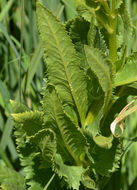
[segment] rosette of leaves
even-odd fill
[[[16,125],[15,130],[16,140],[18,147],[18,151],[21,163],[24,168],[26,184],[29,190],[56,189],[72,189],[76,190],[83,189],[101,189],[105,184],[112,173],[118,169],[122,153],[122,140],[114,138],[110,132],[110,125],[115,116],[126,103],[126,98],[130,95],[137,95],[137,75],[135,71],[137,64],[136,53],[127,57],[125,51],[124,45],[118,49],[116,39],[116,16],[119,12],[124,28],[126,23],[129,19],[123,18],[125,5],[123,1],[118,1],[115,7],[110,8],[110,4],[106,1],[88,1],[77,0],[77,5],[79,12],[79,16],[68,22],[64,25],[46,8],[40,3],[37,4],[37,10],[38,26],[44,51],[44,57],[46,64],[46,76],[47,84],[43,91],[43,96],[42,107],[40,111],[32,111],[23,105],[13,101],[13,116]],[[118,51],[122,52],[120,58],[116,55]],[[106,21],[99,18],[107,19],[107,23]],[[126,71],[130,70],[130,74]]]

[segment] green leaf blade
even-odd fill
[[[78,126],[77,126],[71,121],[69,117],[67,117],[63,109],[63,107],[61,103],[60,98],[56,91],[55,91],[53,87],[52,91],[49,92],[51,97],[50,102],[52,102],[52,107],[49,113],[45,109],[44,114],[45,112],[45,118],[46,116],[48,117],[47,121],[47,125],[49,122],[49,118],[52,123],[53,126],[51,128],[62,140],[62,142],[67,150],[67,151],[73,158],[77,164],[81,164],[84,160],[81,160],[81,155],[85,154],[88,147],[85,137],[82,134]]]
[[[39,4],[37,5],[38,23],[39,29],[41,36],[42,41],[45,54],[45,59],[47,63],[47,75],[49,83],[54,85],[59,94],[62,101],[63,105],[68,104],[72,105],[74,108],[76,105],[77,112],[81,120],[82,123],[84,119],[88,109],[87,100],[86,78],[82,71],[80,70],[79,61],[72,43],[65,30],[64,26],[45,8],[41,5]]]
[[[46,128],[48,129],[43,129],[39,131],[35,135],[30,137],[29,139],[29,143],[30,142],[37,146],[39,145],[40,148],[42,153],[43,159],[47,161],[47,162],[51,162],[52,158],[54,157],[57,150],[55,149],[57,149],[56,145],[57,147],[56,140],[56,136],[54,132],[50,129]]]
[[[119,12],[119,13],[122,19],[125,31],[127,34],[128,36],[130,34],[131,35],[133,27],[131,19],[131,17],[127,8],[125,4],[125,3],[124,1],[121,5],[120,3]]]
[[[29,112],[20,113],[16,114],[12,114],[12,116],[14,119],[16,123],[21,124],[22,127],[25,131],[27,135],[27,136],[31,136],[38,132],[38,131],[42,129],[43,125],[42,127],[43,121],[43,113],[39,111],[35,111],[33,112],[31,111]]]
[[[95,151],[91,154],[94,161],[93,167],[95,168],[96,172],[103,176],[111,177],[110,176],[111,174],[116,171],[119,167],[120,161],[122,154],[122,143],[119,141],[115,139],[114,141],[113,139],[112,147],[109,149],[102,148],[96,145],[95,144],[94,150]]]
[[[63,161],[60,155],[58,153],[55,158],[54,165],[54,169],[56,173],[59,173],[57,174],[61,177],[60,178],[64,177],[62,178],[67,182],[67,186],[70,188],[77,190],[79,190],[80,183],[81,181],[82,173],[84,173],[85,169],[81,166],[69,166],[63,163]]]
[[[114,78],[114,83],[116,87],[119,86],[129,84],[137,81],[137,53],[135,53],[130,57],[128,58],[124,67],[122,70],[122,71],[117,73],[115,79]]]
[[[113,89],[112,74],[112,66],[110,62],[102,56],[102,55],[99,50],[88,46],[85,46],[85,51],[87,59],[89,66],[93,72],[94,72],[98,79],[100,85],[105,94],[105,106],[104,110],[106,108],[111,98]]]

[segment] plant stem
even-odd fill
[[[117,50],[116,35],[116,28],[115,30],[116,26],[115,28],[115,23],[114,19],[111,19],[111,26],[113,29],[113,33],[111,34],[109,34],[109,46],[110,54],[110,58],[113,64],[117,59]]]
[[[115,0],[112,0],[112,13],[110,17],[110,27],[112,28],[113,32],[109,34],[109,46],[110,54],[110,58],[113,64],[117,59],[117,48],[116,33],[116,21],[115,6]]]
[[[46,185],[43,190],[47,190],[49,186],[53,180],[55,176],[55,175],[54,173]]]

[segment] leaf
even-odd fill
[[[99,28],[97,28],[95,19],[92,19],[90,23],[90,28],[88,34],[87,41],[88,39],[88,45],[90,46],[94,46],[92,47],[100,49],[104,54],[107,54],[108,53],[108,49],[107,45],[108,47],[105,37],[105,33],[102,33],[105,31],[101,31]]]
[[[12,117],[9,117],[6,122],[4,128],[3,132],[1,137],[0,146],[2,150],[5,150],[10,141],[10,137],[12,133],[13,126],[13,122],[11,118]]]
[[[57,137],[58,139],[61,138],[62,144],[64,144],[65,148],[67,151],[73,158],[77,164],[81,164],[79,163],[84,162],[84,160],[81,160],[81,155],[85,154],[87,150],[88,146],[85,138],[80,131],[78,126],[75,126],[75,125],[65,113],[62,106],[59,95],[57,93],[54,89],[54,87],[46,89],[49,90],[46,92],[50,94],[44,98],[51,96],[50,97],[50,104],[52,101],[52,105],[50,105],[50,110],[49,114],[47,109],[46,111],[44,108],[45,117],[48,116],[49,120],[50,119],[51,123],[50,125],[54,125],[52,126],[48,126],[60,137]],[[49,125],[49,121],[47,119],[45,125]],[[46,102],[47,98],[43,104],[44,106]]]
[[[62,0],[62,1],[65,5],[65,9],[67,13],[67,19],[70,19],[76,16],[77,14],[74,2],[73,0]]]
[[[100,85],[105,94],[105,103],[104,110],[106,109],[111,98],[112,94],[113,87],[112,78],[112,66],[110,62],[105,58],[103,56],[99,50],[92,47],[86,46],[85,44],[85,52],[87,59],[87,61],[91,70],[92,70],[98,79]]]
[[[23,129],[24,129],[28,137],[29,136],[34,135],[36,133],[40,130],[41,130],[43,126],[42,127],[43,121],[43,113],[39,111],[35,111],[33,112],[31,111],[29,112],[20,113],[16,114],[12,114],[13,119],[14,117],[15,123],[16,121],[19,125],[20,123]]]
[[[36,158],[32,160],[32,163],[30,163],[31,165],[27,167],[25,167],[26,171],[26,173],[30,173],[30,170],[33,174],[33,176],[29,177],[27,180],[27,185],[29,186],[28,190],[35,190],[35,189],[39,190],[43,190],[45,186],[49,181],[53,175],[52,169],[50,168],[40,168],[41,164],[41,160],[37,158],[36,160]],[[59,180],[56,180],[54,185],[54,188],[56,183],[56,186],[58,190],[60,189],[57,187],[61,186],[57,183],[59,183]],[[46,166],[46,163],[45,164]]]
[[[86,4],[86,1],[84,0],[85,1],[78,0],[74,0],[75,4],[77,9],[76,9],[79,15],[83,17],[86,21],[90,22],[91,21],[91,17],[93,16],[91,13],[91,12],[94,13],[94,9],[93,8],[89,8]]]
[[[25,190],[25,184],[24,177],[19,173],[12,169],[5,166],[0,166],[0,184],[2,189],[5,190]]]
[[[121,122],[122,120],[126,118],[126,117],[130,115],[134,112],[137,111],[137,105],[135,105],[130,108],[128,107],[135,102],[136,98],[134,99],[127,104],[120,112],[113,122],[111,123],[110,128],[112,133],[115,137],[119,137],[123,134],[124,130],[123,126]],[[119,124],[119,128],[116,127],[117,124]]]
[[[70,39],[65,30],[64,26],[53,16],[51,12],[50,12],[44,7],[40,4],[37,4],[38,25],[43,45],[45,58],[47,65],[47,75],[49,83],[54,85],[61,99],[63,106],[66,104],[72,105],[73,108],[76,107],[78,117],[80,117],[81,123],[83,123],[85,118],[86,113],[88,109],[87,100],[87,89],[86,78],[84,74],[81,70],[79,66],[79,60],[77,56],[72,43]],[[50,42],[49,40],[50,37]]]
[[[80,17],[76,17],[75,20],[70,21],[66,26],[68,31],[76,50],[81,62],[81,67],[85,73],[87,77],[88,90],[89,107],[91,107],[92,102],[99,97],[99,93],[102,94],[102,90],[101,93],[99,89],[99,84],[97,78],[94,74],[89,68],[88,61],[87,63],[87,58],[85,52],[84,45],[89,43],[88,42],[87,40],[89,33],[89,23],[82,18]],[[96,41],[92,43],[96,46],[100,45],[97,43],[97,39],[94,40]],[[103,42],[103,38],[100,37],[100,40],[98,40],[99,43]],[[88,37],[91,38],[91,37],[92,36]],[[96,36],[95,36],[96,38],[98,37]],[[87,121],[87,119],[85,120]],[[85,123],[87,124],[87,122]]]
[[[102,51],[106,56],[108,52],[108,50],[104,37],[99,29],[96,28],[96,33],[94,41],[94,47],[97,48]]]
[[[10,97],[10,95],[6,85],[5,84],[5,83],[0,80],[0,99],[1,97],[0,105],[6,110],[7,109],[8,111],[9,107],[8,109],[8,104]]]
[[[10,101],[12,108],[12,113],[16,114],[17,113],[22,113],[26,111],[30,111],[30,109],[25,105],[19,102],[13,101],[15,100],[10,100]]]
[[[115,63],[114,63],[116,68],[116,72],[120,72],[123,68],[125,64],[127,51],[127,48],[125,47],[123,52],[122,55],[121,59],[116,61]]]
[[[77,7],[77,11],[79,15],[83,17],[86,21],[90,22],[92,17],[92,16],[89,10],[84,7],[85,6],[80,5],[78,6]]]
[[[86,60],[85,54],[84,51],[84,44],[88,44],[87,40],[87,36],[89,29],[90,26],[88,22],[81,17],[77,17],[73,20],[72,21],[69,27],[69,28],[66,29],[69,30],[69,35],[72,41],[75,46],[76,51],[78,56],[80,59],[80,66],[85,69],[87,65]],[[67,25],[66,27],[68,27],[68,23]]]
[[[76,6],[81,5],[86,7],[86,6],[90,8],[97,8],[98,4],[99,6],[98,2],[96,2],[93,0],[74,0],[76,5]]]
[[[94,46],[94,42],[95,38],[96,28],[94,24],[94,19],[91,19],[90,24],[90,25],[87,37],[88,45],[91,46],[89,45]]]
[[[117,0],[116,3],[116,8],[115,6],[116,9],[120,8],[120,7],[123,2],[122,0]]]
[[[82,184],[85,184],[83,185],[89,189],[96,190],[97,190],[96,187],[95,181],[92,179],[91,178],[89,175],[89,171],[92,169],[90,167],[86,169],[84,173],[82,173]]]
[[[104,176],[110,177],[111,173],[112,173],[118,169],[119,167],[121,157],[122,153],[122,146],[120,142],[116,140],[113,140],[113,144],[111,148],[109,149],[105,149],[98,146],[93,147],[93,153],[91,153],[91,155],[94,161],[93,166],[96,172],[101,175]]]
[[[100,122],[102,118],[104,113],[105,113],[110,100],[111,100],[113,88],[112,75],[112,66],[110,62],[105,58],[99,50],[85,45],[85,52],[87,59],[87,60],[89,67],[93,73],[94,73],[98,80],[99,85],[98,86],[98,91],[100,91],[100,94],[98,94],[98,98],[91,104],[85,123],[85,127],[84,131],[87,135],[91,137],[95,136],[100,133]],[[102,89],[102,91],[100,90],[99,89],[100,86]]]
[[[0,16],[0,21],[3,21],[5,17],[8,13],[10,9],[11,8],[14,1],[15,0],[12,0],[7,3],[5,5],[1,11]]]
[[[137,82],[135,82],[130,84],[129,83],[128,87],[133,88],[135,91],[137,88]],[[136,91],[136,93],[137,93],[137,92]]]
[[[67,161],[74,162],[73,158],[72,157],[69,153],[67,149],[65,148],[65,144],[63,142],[61,134],[55,118],[56,118],[54,109],[55,103],[54,96],[55,94],[52,95],[52,93],[53,87],[48,85],[45,91],[45,94],[43,99],[43,103],[44,119],[44,125],[46,126],[55,132],[57,140],[58,152],[59,153],[62,155],[64,161]],[[68,116],[72,122],[76,124],[77,127],[78,123],[75,119],[74,110],[70,107],[71,118]],[[64,114],[66,113],[64,109]],[[50,103],[53,102],[52,104]]]
[[[133,96],[137,96],[137,82],[132,83],[127,85],[124,85],[123,91],[121,95],[120,93],[121,98],[123,96],[127,96],[132,95]]]
[[[120,7],[119,9],[119,13],[123,21],[124,27],[127,34],[128,35],[132,33],[132,29],[133,29],[131,18],[127,8],[124,2],[123,2]]]
[[[50,129],[45,129],[41,130],[33,136],[30,137],[29,141],[33,143],[35,145],[40,147],[42,153],[43,159],[47,161],[47,162],[51,162],[56,153],[57,149],[56,138],[55,133]]]
[[[98,136],[93,137],[93,140],[96,144],[97,145],[102,148],[109,149],[112,147],[113,136],[107,137],[100,135],[96,135]]]
[[[57,153],[55,159],[54,164],[54,168],[55,172],[59,175],[60,178],[64,177],[63,178],[67,183],[69,188],[73,188],[75,190],[79,190],[80,182],[81,182],[81,178],[82,174],[85,170],[82,166],[69,166],[63,163],[63,161],[60,155],[58,154]]]
[[[68,22],[67,21],[66,28],[72,41],[75,46],[76,52],[78,56],[80,59],[80,64],[81,68],[84,72],[85,73],[88,86],[87,85],[88,90],[88,94],[89,106],[90,106],[93,100],[92,99],[96,98],[96,88],[98,88],[98,82],[94,74],[89,71],[89,68],[86,57],[84,47],[85,44],[88,44],[88,39],[87,41],[89,30],[89,23],[81,17],[76,17],[76,18]]]
[[[28,71],[26,81],[26,89],[27,91],[29,87],[36,72],[38,66],[42,57],[42,53],[43,53],[41,48],[41,44],[39,42],[37,49],[36,49],[32,58],[30,62],[29,68]]]
[[[83,18],[89,22],[90,22],[92,17],[95,17],[95,11],[99,9],[99,4],[96,2],[92,0],[74,0],[76,5],[78,14],[83,17]]]
[[[91,107],[87,116],[85,124],[84,132],[88,137],[92,138],[96,136],[97,135],[99,135],[100,131],[100,122],[103,115],[103,97],[102,99],[96,100],[92,103]]]
[[[35,145],[29,142],[27,138],[27,142],[26,140],[26,134],[24,128],[21,127],[22,123],[20,123],[20,120],[18,117],[17,120],[15,123],[15,127],[16,131],[15,132],[17,147],[17,149],[20,161],[21,161],[21,166],[23,166],[25,175],[26,183],[28,186],[28,190],[35,190],[35,189],[39,190],[43,190],[43,189],[53,174],[49,165],[46,161],[44,164],[47,167],[40,167],[42,164],[42,155],[40,151],[39,144]],[[31,136],[33,133],[33,129],[31,132]],[[26,126],[27,131],[28,130],[28,126]],[[24,113],[23,113],[21,114],[26,114]],[[27,116],[30,114],[26,113],[28,114]],[[26,121],[28,119],[27,117]],[[33,113],[32,115],[34,116]],[[19,119],[19,123],[18,120]],[[33,124],[33,121],[32,122]]]
[[[119,86],[132,83],[137,81],[137,71],[136,73],[137,69],[137,53],[134,53],[133,55],[127,58],[126,64],[125,64],[123,69],[122,70],[122,71],[117,73],[115,78],[114,79],[114,84],[116,87]]]
[[[3,34],[7,40],[9,44],[13,50],[14,54],[15,52],[16,57],[19,57],[19,54],[16,47],[11,39],[11,38],[3,24],[0,22],[0,29]]]
[[[79,14],[83,17],[89,22],[90,22],[92,17],[96,18],[97,22],[98,20],[100,24],[101,23],[108,32],[109,33],[113,32],[112,31],[112,29],[109,24],[108,21],[109,20],[105,10],[104,11],[103,5],[101,8],[101,3],[103,2],[99,2],[92,0],[94,1],[90,0],[83,0],[85,1],[79,0],[75,0]]]

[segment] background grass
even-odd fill
[[[35,1],[27,0],[22,0],[18,1],[14,0],[0,0],[0,165],[5,165],[18,171],[21,171],[15,144],[15,139],[13,133],[12,134],[14,125],[10,115],[11,109],[9,101],[11,99],[24,102],[26,104],[32,109],[38,109],[40,105],[41,95],[41,91],[43,84],[43,80],[45,68],[42,58],[42,50],[38,35],[36,17],[36,5]],[[132,146],[129,147],[126,156],[123,157],[120,170],[113,175],[109,184],[104,188],[111,190],[130,190],[136,190],[137,184],[137,143],[132,143]],[[63,22],[74,17],[77,15],[73,0],[41,0],[45,6],[52,10],[57,17]],[[134,28],[134,38],[128,39],[127,48],[128,52],[137,51],[137,0],[125,0],[129,11],[131,15]],[[125,136],[125,146],[129,145],[136,140],[137,132],[137,113],[134,113],[127,121],[127,128]]]

